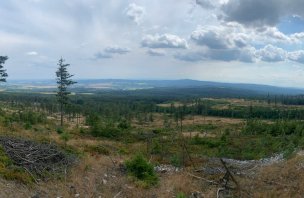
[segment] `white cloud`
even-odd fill
[[[52,78],[53,72],[56,62],[61,55],[71,63],[73,71],[78,78],[112,78],[117,77],[140,78],[144,75],[148,78],[156,78],[161,72],[164,79],[169,72],[171,78],[184,78],[185,71],[189,74],[189,78],[198,75],[198,70],[206,72],[205,77],[213,75],[208,70],[217,65],[222,70],[228,66],[242,65],[243,70],[254,67],[258,68],[266,65],[274,71],[279,64],[285,64],[286,68],[303,63],[303,52],[297,50],[304,48],[304,32],[287,34],[282,26],[276,26],[284,17],[294,14],[300,15],[295,22],[303,20],[304,0],[177,0],[129,1],[120,0],[110,1],[84,0],[27,0],[23,1],[8,0],[0,2],[0,49],[2,54],[10,56],[10,76],[14,78],[21,78],[25,76],[18,66],[24,63],[28,65],[32,62],[39,59],[36,69],[27,71],[30,77]],[[107,59],[106,66],[100,64],[96,59]],[[26,55],[31,50],[39,52],[37,56]],[[228,79],[226,71],[220,80]],[[83,65],[90,65],[91,69],[84,68]],[[41,59],[41,54],[45,55],[47,59]],[[176,67],[176,74],[172,72]],[[178,59],[184,61],[177,61],[172,58]],[[122,71],[118,75],[117,70]],[[285,10],[281,10],[281,5]],[[291,27],[288,31],[293,31]],[[257,73],[252,73],[253,77]]]
[[[291,39],[294,40],[298,41],[299,42],[304,39],[304,32],[298,32],[300,33],[295,33],[291,35],[290,36]]]
[[[157,35],[147,35],[143,37],[141,44],[143,47],[154,48],[181,48],[186,49],[188,46],[187,42],[185,39],[181,38],[176,35],[170,34],[164,34],[160,35],[156,34]]]
[[[35,51],[32,51],[25,53],[30,56],[37,56],[38,54],[39,53]]]
[[[142,21],[146,11],[145,12],[145,8],[141,6],[134,4],[136,3],[133,3],[129,4],[129,5],[126,10],[126,15],[137,24],[140,24]]]
[[[289,60],[290,60],[304,64],[304,50],[298,50],[300,51],[289,52],[288,55]]]
[[[278,62],[285,61],[287,57],[287,54],[285,50],[281,48],[271,45],[266,45],[265,47],[257,51],[256,53],[260,58],[262,61],[269,62]]]

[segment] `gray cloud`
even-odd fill
[[[196,4],[201,6],[202,8],[209,9],[213,9],[216,7],[209,1],[211,0],[196,0]]]
[[[279,1],[277,0],[230,0],[230,1],[222,6],[222,9],[226,15],[225,20],[230,21],[236,21],[240,23],[248,25],[261,26],[265,24],[274,26],[279,21],[281,9],[281,4],[277,2]]]
[[[226,62],[234,61],[238,61],[242,62],[251,63],[256,61],[255,52],[254,48],[241,49],[233,48],[231,49],[212,49],[197,51],[190,52],[184,53],[179,53],[174,56],[176,59],[189,62],[195,62],[207,60],[214,60]]]
[[[141,6],[134,4],[136,3],[133,3],[129,4],[129,5],[126,10],[126,15],[137,24],[140,24],[142,22],[145,12],[145,8]]]
[[[106,53],[111,54],[125,54],[130,52],[131,50],[128,48],[121,47],[117,46],[111,46],[104,49],[105,54]]]
[[[219,32],[210,30],[197,30],[192,33],[191,38],[195,43],[199,45],[206,46],[212,49],[228,49],[230,44],[229,41],[224,38]]]
[[[192,62],[204,60],[215,60],[227,62],[233,61],[248,62],[256,62],[255,52],[255,48],[251,47],[249,42],[250,40],[248,34],[244,33],[242,28],[231,24],[230,26],[224,27],[212,27],[200,28],[191,34],[191,40],[199,46],[203,46],[204,48],[198,51],[185,54],[179,54],[174,57],[178,59]],[[238,28],[238,32],[235,31],[235,28]]]
[[[109,54],[101,52],[98,52],[94,55],[95,59],[108,59],[113,57]]]
[[[147,52],[148,55],[153,56],[165,56],[166,54],[166,52],[162,50],[158,49],[149,49]]]
[[[221,16],[224,20],[229,21],[235,21],[239,23],[251,26],[262,26],[266,25],[270,26],[274,26],[279,23],[280,19],[285,16],[290,16],[297,15],[304,16],[303,13],[304,5],[304,1],[300,0],[231,0],[226,3],[222,5],[221,9],[225,16]]]
[[[131,49],[123,47],[115,46],[108,46],[110,47],[106,47],[103,51],[99,52],[98,52],[94,55],[95,59],[94,57],[95,61],[97,59],[108,59],[113,58],[113,55],[118,54],[116,55],[121,55],[129,53],[131,50]]]
[[[191,34],[191,40],[195,42],[198,45],[202,46],[206,46],[211,49],[226,49],[237,48],[241,48],[245,47],[249,45],[249,39],[250,41],[248,34],[246,34],[239,30],[239,32],[235,32],[233,28],[228,27],[216,28],[212,27],[210,28],[204,28],[206,29],[201,28],[195,31]]]
[[[160,35],[156,34],[157,35],[146,35],[142,40],[141,44],[143,47],[154,48],[182,48],[184,49],[188,47],[187,41],[175,35],[171,34],[164,34]]]
[[[206,60],[206,56],[203,52],[195,51],[194,52],[178,53],[174,55],[174,58],[178,60],[189,62],[196,62]]]
[[[258,57],[256,57],[256,49],[253,47],[248,47],[246,48],[245,48],[241,50],[240,51],[238,58],[239,61],[247,63],[253,63],[257,61]]]

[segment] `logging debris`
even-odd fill
[[[37,181],[36,177],[37,178],[45,179],[50,176],[59,175],[66,175],[68,167],[74,164],[76,158],[73,154],[68,154],[54,144],[38,143],[34,141],[15,138],[7,137],[0,137],[0,146],[2,146],[7,155],[13,162],[13,164],[22,168],[26,171]]]

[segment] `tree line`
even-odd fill
[[[76,83],[76,82],[71,79],[74,76],[69,73],[67,69],[70,64],[65,64],[65,59],[61,58],[58,63],[58,68],[56,72],[57,87],[58,89],[56,96],[57,96],[57,100],[60,106],[60,125],[63,126],[63,122],[64,110],[68,104],[68,99],[69,101],[68,95],[71,93],[68,91],[68,87]],[[0,56],[0,82],[6,82],[6,78],[8,77],[8,75],[5,68],[4,70],[4,65],[7,60],[8,60],[8,56]]]

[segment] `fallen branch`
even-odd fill
[[[226,189],[224,188],[218,188],[217,193],[217,198],[220,198],[220,191],[224,191]]]
[[[118,192],[113,198],[115,198],[119,197],[122,192],[122,191]]]
[[[231,172],[230,171],[226,165],[226,164],[223,159],[220,159],[220,160],[224,167],[226,171],[226,175],[225,176],[227,175],[228,179],[230,177],[237,187],[238,190],[239,188],[239,184],[238,183]]]
[[[197,176],[187,172],[188,175],[197,179],[199,179],[211,184],[216,185],[220,184],[216,182],[211,180],[206,179],[202,177]]]

